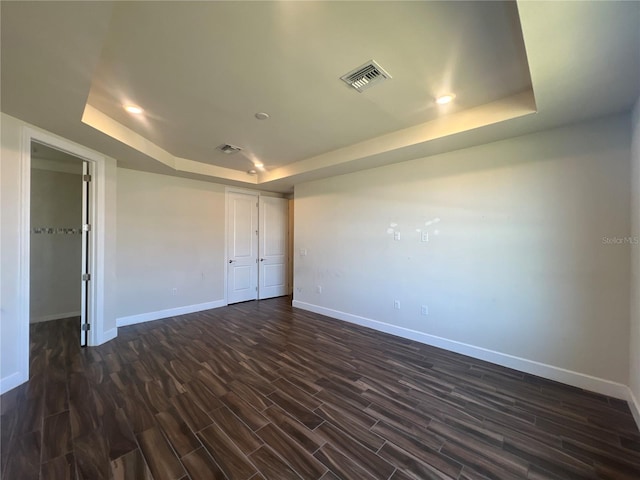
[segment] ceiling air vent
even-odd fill
[[[378,64],[373,60],[372,60],[339,78],[358,91],[361,92],[387,79],[393,78]]]
[[[217,147],[218,150],[225,154],[232,154],[238,152],[242,150],[242,148],[229,144],[222,144]]]

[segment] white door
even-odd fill
[[[259,201],[260,233],[260,244],[259,299],[288,295],[288,217],[288,200],[279,198],[261,196]]]
[[[91,174],[89,162],[83,160],[83,173],[82,180],[83,184],[82,193],[82,262],[81,281],[81,321],[80,342],[81,346],[87,346],[88,331],[90,327],[89,308],[91,272],[90,257],[91,214],[90,203]]]
[[[258,277],[258,210],[257,206],[258,200],[258,195],[230,192],[227,197],[228,219],[227,244],[227,303],[229,304],[257,299]]]

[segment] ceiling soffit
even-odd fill
[[[517,8],[514,2],[250,2],[196,2],[186,5],[173,2],[116,2],[111,21],[81,121],[176,172],[258,185],[352,162],[360,164],[368,157],[389,154],[440,138],[533,113],[536,109]],[[361,93],[340,82],[341,75],[373,58],[394,78]],[[441,109],[433,102],[437,94],[456,92],[455,103]],[[243,152],[227,156],[214,148],[222,142],[242,146]],[[136,103],[146,108],[143,116],[128,115],[122,108],[123,103]],[[253,115],[260,110],[270,112],[271,119],[259,122]],[[256,164],[266,165],[255,175],[246,174]]]

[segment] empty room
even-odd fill
[[[640,479],[640,2],[636,1],[111,1],[0,1],[0,477],[4,480],[283,480],[335,480]]]

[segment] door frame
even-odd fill
[[[89,262],[93,269],[89,287],[89,316],[91,323],[88,338],[88,347],[101,344],[104,319],[105,278],[104,257],[106,241],[105,223],[106,187],[106,161],[105,157],[75,143],[28,126],[23,126],[20,161],[20,196],[21,200],[20,211],[19,246],[20,264],[18,276],[18,286],[20,302],[17,321],[20,325],[20,337],[17,341],[20,360],[21,383],[29,379],[30,273],[31,160],[31,145],[33,141],[67,153],[92,164],[92,186],[90,190],[90,212],[93,222],[90,243]],[[81,282],[79,276],[79,287]]]
[[[224,305],[229,305],[228,300],[228,257],[228,249],[229,213],[229,193],[235,193],[246,194],[256,196],[258,204],[262,196],[266,197],[285,198],[287,196],[274,193],[270,193],[256,190],[237,187],[225,186],[225,204],[224,237]],[[258,227],[260,231],[260,222],[259,207],[256,207],[258,211]],[[258,240],[258,258],[260,258],[260,237]],[[256,300],[259,300],[259,289],[256,296]],[[259,276],[258,278],[258,289],[259,287]],[[289,250],[292,245],[288,245]],[[260,270],[258,266],[258,275]]]

